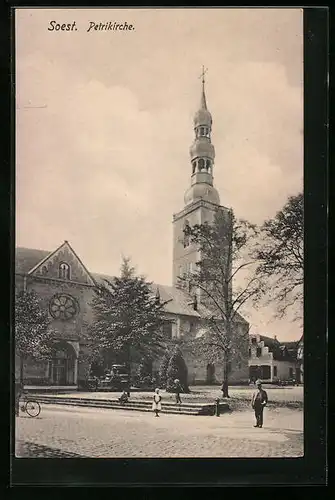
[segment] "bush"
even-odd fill
[[[174,380],[178,379],[182,388],[184,393],[189,393],[188,380],[188,372],[186,364],[181,351],[179,347],[176,347],[172,355],[168,364],[167,373],[167,383],[166,388],[168,392],[174,392],[175,388]]]

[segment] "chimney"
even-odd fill
[[[277,341],[277,337],[278,336],[274,335],[274,340]]]

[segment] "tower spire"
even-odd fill
[[[203,64],[202,68],[202,72],[199,77],[200,78],[202,79],[202,86],[201,101],[200,108],[203,109],[207,110],[207,106],[205,92],[205,75],[208,70],[208,68],[205,69]]]
[[[200,106],[194,117],[194,127],[195,137],[190,149],[191,169],[191,187],[186,192],[184,197],[185,205],[188,205],[198,199],[206,200],[220,206],[219,194],[213,185],[213,171],[215,155],[215,149],[211,141],[212,123],[212,116],[207,107],[205,92],[205,75],[208,69],[202,66],[202,72],[198,78],[201,79],[202,84],[201,101]]]

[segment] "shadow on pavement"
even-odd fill
[[[34,443],[25,441],[16,441],[16,449],[15,456],[18,458],[90,458],[85,456],[74,453],[67,452],[56,448],[52,448]]]

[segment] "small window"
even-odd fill
[[[42,269],[42,274],[45,275],[48,273],[48,269],[47,266],[43,266]]]
[[[248,351],[249,357],[250,359],[251,357],[251,349],[250,347]]]
[[[266,365],[264,365],[260,367],[260,378],[264,380],[269,380],[271,377],[271,370],[270,366]]]
[[[165,339],[171,339],[172,337],[172,323],[170,322],[165,322],[163,325],[163,332]]]
[[[62,262],[59,266],[59,278],[62,279],[69,280],[70,278],[70,266],[66,263]]]
[[[259,347],[257,347],[256,351],[256,355],[257,357],[261,357],[262,353],[262,349]]]
[[[273,376],[276,377],[277,377],[277,366],[274,366],[273,369]]]
[[[251,341],[253,343],[251,344],[256,344],[256,339],[254,336]]]

